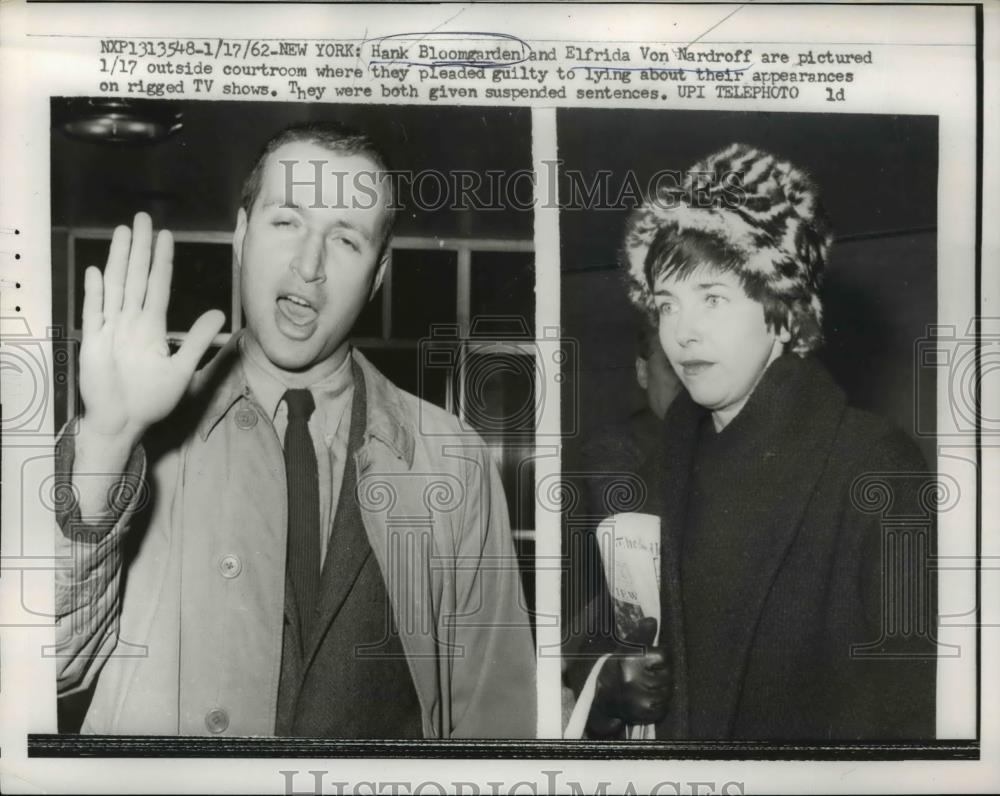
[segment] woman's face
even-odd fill
[[[748,297],[736,275],[703,265],[681,279],[674,275],[658,278],[652,288],[659,321],[659,336],[670,363],[693,400],[713,412],[716,429],[721,431],[743,407],[769,364],[781,354],[789,337],[787,330],[775,331],[766,324],[763,305]]]

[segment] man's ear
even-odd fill
[[[382,283],[386,269],[390,259],[390,251],[388,246],[386,246],[380,257],[376,272],[372,284],[369,297],[369,301],[374,298]]]
[[[635,362],[636,374],[636,378],[640,388],[644,391],[648,389],[649,378],[648,373],[648,361],[640,357],[636,357]]]
[[[236,264],[239,269],[242,265],[242,257],[243,245],[248,221],[246,211],[241,207],[238,212],[236,222],[236,226],[234,230],[232,246]]]

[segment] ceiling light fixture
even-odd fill
[[[59,111],[59,118],[52,121],[72,138],[89,141],[111,143],[155,143],[165,140],[183,127],[183,114],[175,110],[173,104],[155,101],[109,98],[105,99],[68,99]]]

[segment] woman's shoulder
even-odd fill
[[[928,465],[917,443],[900,428],[884,417],[866,410],[849,406],[845,408],[837,439],[837,446],[841,454],[849,454],[853,458],[857,457],[870,469],[887,469],[913,471],[928,470]]]

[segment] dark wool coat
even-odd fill
[[[844,395],[819,363],[787,354],[770,365],[743,409],[722,433],[739,438],[731,459],[724,461],[720,493],[702,498],[725,501],[723,517],[732,517],[732,534],[741,534],[737,575],[716,598],[726,603],[717,627],[684,628],[684,600],[680,567],[693,469],[698,452],[698,429],[708,413],[685,393],[675,400],[665,419],[664,440],[645,477],[649,497],[643,510],[661,516],[661,642],[669,646],[675,671],[670,714],[657,728],[657,739],[691,739],[692,694],[684,639],[706,631],[711,658],[726,668],[725,686],[711,694],[721,717],[703,738],[814,741],[930,739],[935,736],[935,661],[936,587],[927,560],[934,550],[933,479],[917,447],[907,436],[871,414],[847,407]]]

